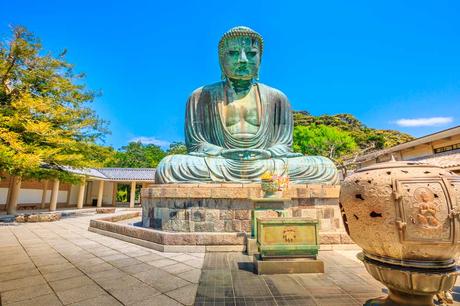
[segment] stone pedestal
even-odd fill
[[[251,212],[254,208],[253,199],[262,197],[262,192],[259,184],[169,184],[163,185],[154,184],[142,189],[142,223],[144,227],[148,227],[167,232],[225,233],[241,233],[250,238],[251,224]],[[281,197],[291,199],[285,203],[286,217],[303,217],[320,220],[320,239],[324,233],[325,241],[321,240],[321,244],[331,244],[350,243],[343,226],[338,203],[339,186],[323,185],[317,184],[313,185],[292,185],[284,191]],[[268,209],[263,215],[257,217],[277,217],[279,213]]]
[[[254,255],[254,263],[256,270],[257,274],[285,274],[308,273],[324,273],[324,262],[320,260],[316,259],[304,258],[300,258],[285,260],[280,259],[278,260],[262,260],[258,255]]]
[[[249,238],[248,236],[247,240],[246,249],[247,254],[251,256],[254,255],[259,254],[259,252],[257,244],[257,240],[254,238]]]

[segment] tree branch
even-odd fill
[[[8,76],[10,72],[16,63],[17,58],[14,54],[14,50],[13,52],[15,41],[19,38],[21,34],[17,31],[15,31],[14,39],[10,42],[9,47],[9,52],[7,57],[7,61],[11,62],[6,70],[6,71],[2,77],[2,84],[5,88],[6,93],[9,94],[11,91],[9,87],[7,86]]]

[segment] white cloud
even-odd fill
[[[437,126],[447,124],[452,122],[454,118],[450,117],[432,117],[430,118],[422,118],[404,119],[400,119],[396,121],[396,124],[400,126],[407,127],[411,127],[432,126]]]
[[[170,141],[158,139],[154,137],[142,136],[138,136],[140,137],[135,137],[129,140],[129,142],[140,142],[144,144],[153,144],[162,147],[168,147],[171,143]]]

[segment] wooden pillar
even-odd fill
[[[140,204],[142,208],[142,189],[145,188],[145,182],[143,182],[142,184],[141,182],[140,197]]]
[[[132,180],[131,185],[130,198],[129,207],[132,208],[134,207],[135,197],[136,187],[136,183],[137,182],[133,181]]]
[[[83,208],[84,199],[85,187],[86,182],[82,182],[79,186],[79,190],[77,202],[77,208],[79,209]]]
[[[7,214],[15,214],[16,212],[20,190],[22,179],[20,176],[13,176],[10,185],[8,192],[6,210],[7,210]]]
[[[49,181],[47,180],[46,179],[43,183],[42,197],[41,200],[40,208],[43,209],[45,208],[46,202],[46,198],[47,194],[48,186]]]
[[[104,185],[104,181],[100,180],[102,181],[99,181],[98,195],[97,200],[97,207],[102,207],[103,193]]]
[[[92,205],[92,199],[93,185],[94,181],[89,181],[91,182],[87,182],[86,189],[87,190],[85,200],[85,204],[93,206]]]
[[[59,190],[59,181],[58,179],[54,179],[53,181],[53,185],[52,190],[50,203],[49,210],[51,211],[55,211],[57,207],[58,196]]]
[[[113,187],[112,198],[112,206],[115,207],[116,205],[116,196],[118,187],[118,183],[116,182],[112,182]]]

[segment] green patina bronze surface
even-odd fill
[[[278,198],[255,198],[251,199],[254,207],[251,211],[251,237],[255,239],[257,238],[257,232],[258,228],[257,223],[258,218],[264,217],[264,212],[269,211],[273,211],[277,213],[280,217],[286,217],[287,213],[285,209],[287,207],[287,203],[292,199]]]
[[[262,259],[267,258],[311,257],[316,257],[319,251],[318,228],[318,221],[304,218],[257,218],[257,244],[259,248],[260,255]]]
[[[246,27],[236,27],[224,34],[219,43],[219,57],[223,78],[221,82],[199,88],[193,92],[187,103],[185,127],[185,141],[189,153],[185,155],[171,155],[163,159],[157,168],[156,175],[156,182],[161,184],[182,182],[186,183],[207,182],[238,182],[245,183],[259,181],[262,174],[268,170],[280,175],[288,175],[293,183],[317,183],[334,184],[338,183],[336,167],[328,158],[317,156],[304,156],[292,152],[291,147],[292,143],[293,119],[290,103],[282,92],[261,83],[257,82],[263,47],[262,37],[256,32]]]

